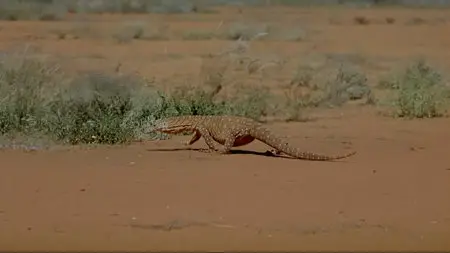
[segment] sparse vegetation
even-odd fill
[[[253,40],[259,37],[266,35],[268,27],[264,25],[258,24],[239,22],[235,22],[229,25],[228,33],[225,36],[226,39],[233,40],[244,40],[246,41]]]
[[[423,60],[419,60],[410,66],[399,76],[393,76],[387,80],[382,80],[379,86],[382,87],[392,89],[394,93],[393,103],[395,110],[394,115],[398,117],[413,118],[430,118],[443,116],[450,97],[448,87],[445,86],[441,74],[435,70]]]
[[[285,92],[286,109],[288,113],[288,121],[304,121],[306,117],[303,112],[307,108],[324,107],[338,107],[343,105],[349,101],[356,100],[366,99],[365,104],[371,104],[374,100],[374,96],[367,80],[366,76],[362,73],[341,64],[333,76],[324,82],[321,83],[314,79],[318,72],[307,66],[301,66],[296,70],[287,90]]]
[[[57,65],[50,65],[34,59],[25,58],[13,64],[3,62],[0,66],[0,134],[5,135],[44,135],[58,142],[73,144],[91,143],[108,144],[126,143],[140,138],[146,134],[146,130],[153,120],[170,115],[194,115],[198,114],[207,115],[227,114],[242,115],[258,118],[263,114],[264,101],[256,97],[254,92],[246,96],[216,102],[212,95],[198,88],[179,88],[169,94],[158,90],[142,78],[135,76],[108,75],[101,73],[85,73],[75,78],[70,78],[61,71]]]
[[[89,1],[81,0],[3,0],[0,4],[0,19],[7,20],[58,20],[68,13],[158,13],[176,14],[185,13],[214,13],[213,7],[222,5],[237,4],[250,6],[267,5],[295,5],[300,6],[323,5],[358,5],[363,6],[378,5],[382,6],[399,4],[404,5],[417,6],[424,5],[423,1],[402,1],[399,3],[396,1],[382,1],[372,0],[350,1],[333,0],[321,1],[303,1],[281,0],[259,1],[229,0],[214,0],[210,1],[196,0],[175,1],[161,0],[118,0],[114,1],[108,0]],[[448,1],[428,1],[427,5],[449,5]],[[363,17],[356,17],[355,22],[359,24],[368,24],[367,19]]]
[[[125,24],[120,31],[118,31],[115,35],[114,33],[112,37],[116,39],[118,43],[126,43],[131,41],[134,39],[141,39],[144,35],[144,24],[140,23],[134,23],[130,24]]]
[[[134,40],[169,40],[168,28],[163,25],[156,26],[143,22],[127,22],[120,27],[112,36],[120,44],[124,43],[128,43]]]
[[[266,116],[279,114],[280,110],[288,112],[287,120],[302,121],[306,119],[302,109],[324,105],[340,106],[349,100],[362,98],[362,94],[355,95],[351,88],[367,86],[364,75],[339,69],[336,78],[323,86],[313,84],[312,71],[298,70],[292,81],[290,90],[285,93],[286,102],[275,108],[273,101],[277,101],[276,96],[266,87],[247,86],[243,84],[233,87],[233,92],[221,96],[217,96],[222,87],[229,85],[230,80],[222,79],[227,75],[225,71],[236,71],[249,76],[264,75],[264,73],[248,73],[245,68],[240,70],[239,59],[236,66],[228,66],[225,62],[231,63],[225,54],[217,59],[211,57],[205,68],[204,84],[214,90],[210,91],[201,86],[186,86],[174,87],[169,91],[161,91],[154,83],[150,83],[141,76],[112,74],[93,72],[78,73],[76,77],[70,76],[62,71],[59,66],[23,56],[5,57],[14,61],[3,61],[0,65],[0,134],[8,136],[42,136],[58,143],[73,144],[117,144],[150,137],[146,131],[155,119],[172,115],[239,115],[261,120]],[[305,94],[301,88],[308,88]]]
[[[314,83],[314,71],[311,67],[307,66],[300,65],[296,70],[287,88],[284,92],[285,100],[285,105],[287,117],[286,120],[289,121],[305,121],[306,117],[304,113],[304,109],[310,107],[317,107],[318,105],[317,97],[315,93],[319,87]]]
[[[216,37],[216,34],[212,31],[207,31],[197,30],[195,31],[187,31],[182,34],[182,38],[185,40],[208,40],[212,39]]]
[[[372,95],[370,87],[369,88],[367,77],[361,72],[352,69],[348,69],[344,66],[340,66],[337,71],[335,78],[329,82],[327,82],[324,88],[324,95],[321,100],[320,104],[331,106],[340,106],[348,101],[353,100],[357,100],[365,98],[370,101]]]
[[[13,21],[20,20],[32,20],[53,21],[62,19],[68,11],[67,6],[51,1],[28,1],[10,0],[5,1],[0,1],[0,19]]]
[[[107,13],[172,13],[170,14],[195,12],[208,13],[214,13],[207,7],[211,5],[200,1],[187,1],[179,2],[173,1],[125,0],[114,1],[102,0],[97,1],[69,0],[25,0],[5,0],[0,3],[0,18],[6,20],[58,20],[68,13],[94,13],[98,14]]]

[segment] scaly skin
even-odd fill
[[[232,147],[242,146],[250,143],[256,139],[261,141],[275,149],[276,154],[284,153],[292,157],[299,159],[322,161],[335,160],[345,158],[356,154],[355,151],[342,155],[329,156],[325,155],[321,155],[309,152],[304,152],[296,148],[291,146],[275,135],[258,122],[249,118],[234,116],[178,116],[157,120],[152,131],[157,131],[170,134],[175,134],[188,131],[194,133],[192,137],[186,144],[191,145],[199,140],[202,135],[210,151],[215,151],[224,154],[229,153]],[[222,144],[220,148],[216,147],[215,142]]]

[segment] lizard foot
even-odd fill
[[[273,156],[279,156],[283,153],[281,151],[274,149],[270,150],[267,150],[265,153],[265,154]]]
[[[220,154],[230,154],[231,153],[230,150],[224,149],[225,148],[221,148],[217,150],[217,153]]]
[[[181,141],[181,144],[185,146],[191,146],[190,141]]]
[[[200,152],[206,153],[210,153],[214,152],[214,150],[206,148],[202,148],[197,150]]]

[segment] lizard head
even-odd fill
[[[155,121],[154,125],[155,125],[152,131],[157,131],[170,134],[175,134],[183,132],[190,129],[191,127],[192,126],[185,121],[178,117],[168,117],[170,118],[160,119]]]

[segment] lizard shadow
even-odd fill
[[[238,150],[234,149],[230,151],[230,155],[239,154],[255,155],[260,156],[267,156],[281,158],[291,158],[289,157],[278,156],[268,151],[264,152],[260,152],[247,150]],[[166,151],[194,151],[203,152],[204,150],[205,149],[197,148],[191,148],[187,147],[189,148],[163,148],[151,149],[147,149],[147,151],[165,152]]]
[[[271,151],[262,152],[247,150],[232,149],[228,155],[235,155],[239,154],[252,155],[268,157],[271,157],[284,159],[301,160],[306,160],[304,159],[300,159],[293,157],[286,156],[273,154]],[[147,149],[147,151],[157,152],[178,151],[196,151],[201,152],[205,149],[197,148],[191,148],[187,147],[185,148],[165,148]],[[344,161],[331,160],[329,161],[320,161],[323,162],[342,162]],[[314,160],[309,160],[312,161]]]

